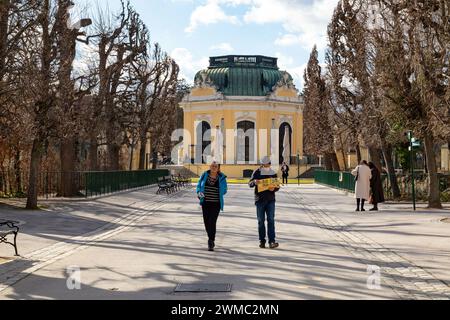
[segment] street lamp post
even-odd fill
[[[298,182],[298,186],[300,186],[300,155],[301,154],[297,153],[297,160],[298,178],[297,176]]]

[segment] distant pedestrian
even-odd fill
[[[197,193],[202,209],[205,228],[208,236],[208,250],[213,252],[215,247],[216,227],[220,211],[224,209],[224,196],[227,192],[227,178],[220,170],[220,165],[215,160],[210,166],[210,170],[206,171],[201,177],[197,186]]]
[[[370,185],[371,191],[370,198],[373,205],[373,208],[369,210],[372,211],[378,211],[378,204],[381,203],[385,202],[384,194],[382,185],[381,174],[377,167],[376,167],[374,163],[370,162],[369,163],[368,165],[371,170],[371,174]]]
[[[357,207],[356,211],[365,211],[364,206],[366,201],[368,201],[370,197],[370,180],[372,175],[369,167],[367,161],[363,160],[352,172],[355,177],[355,196],[357,200]]]
[[[260,248],[265,248],[266,242],[266,231],[265,222],[267,216],[267,223],[269,246],[272,249],[276,248],[280,245],[276,242],[275,219],[275,206],[276,200],[275,193],[279,191],[280,187],[272,187],[267,190],[260,192],[260,187],[264,184],[262,180],[269,179],[273,179],[277,178],[277,174],[271,167],[271,161],[269,157],[264,157],[262,160],[262,166],[254,172],[249,182],[249,186],[255,189],[255,203],[257,210],[258,228],[260,244]]]
[[[288,184],[289,175],[289,171],[290,169],[286,162],[283,162],[281,169],[282,173],[282,183],[284,184]]]

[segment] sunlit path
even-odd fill
[[[420,214],[407,225],[401,226],[402,215],[382,213],[371,216],[357,216],[352,211],[353,199],[326,188],[317,186],[289,187],[278,193],[277,214],[277,230],[280,249],[258,249],[257,224],[252,191],[244,185],[233,185],[228,193],[226,210],[219,219],[216,252],[208,252],[203,224],[195,193],[190,189],[170,197],[165,204],[157,206],[151,201],[153,193],[140,191],[133,195],[142,198],[145,209],[137,210],[131,219],[118,222],[119,229],[111,227],[110,234],[94,239],[79,241],[83,247],[70,247],[67,254],[61,252],[41,266],[29,276],[0,292],[2,299],[42,298],[47,299],[290,299],[356,299],[414,298],[419,295],[424,298],[448,298],[448,287],[430,282],[429,276],[445,278],[449,273],[444,263],[450,256],[449,250],[443,248],[441,239],[450,233],[445,225],[436,223],[427,225]],[[178,283],[229,283],[233,285],[232,293],[210,294],[176,294],[172,291]],[[367,264],[393,268],[390,273],[381,273],[381,289],[368,290]],[[81,268],[81,290],[67,289],[67,269],[70,265]],[[414,278],[395,274],[395,270],[402,267],[408,260]],[[386,262],[397,252],[401,254],[396,261]],[[408,245],[414,243],[418,251],[413,253]],[[425,238],[427,248],[417,247]],[[0,266],[3,278],[7,264]],[[423,286],[414,287],[415,282],[424,282]],[[373,251],[363,251],[371,246]],[[64,241],[75,245],[74,241]],[[440,255],[435,254],[440,247]],[[425,269],[417,269],[419,264]]]

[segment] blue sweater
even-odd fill
[[[226,195],[227,191],[227,177],[223,173],[219,173],[219,193],[221,210],[223,211],[224,209],[224,196]],[[200,192],[205,193],[205,187],[210,171],[207,171],[201,176],[196,189],[197,194]],[[204,203],[204,199],[200,199],[200,204],[203,205]]]

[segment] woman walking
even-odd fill
[[[220,170],[220,165],[215,160],[210,166],[210,170],[204,172],[199,181],[197,187],[197,194],[202,207],[204,223],[208,238],[208,250],[213,252],[215,247],[216,227],[218,218],[220,211],[224,209],[224,196],[227,192],[227,178]]]
[[[369,162],[369,167],[371,170],[371,174],[372,176],[370,180],[371,196],[373,207],[370,211],[378,211],[378,204],[381,203],[385,202],[384,194],[382,184],[381,178],[381,174],[377,167],[375,166],[373,162]]]
[[[370,187],[371,171],[368,165],[367,161],[363,160],[352,172],[355,177],[356,184],[355,185],[355,196],[357,200],[357,207],[356,211],[365,211],[364,207],[365,201],[369,200],[370,194]]]

